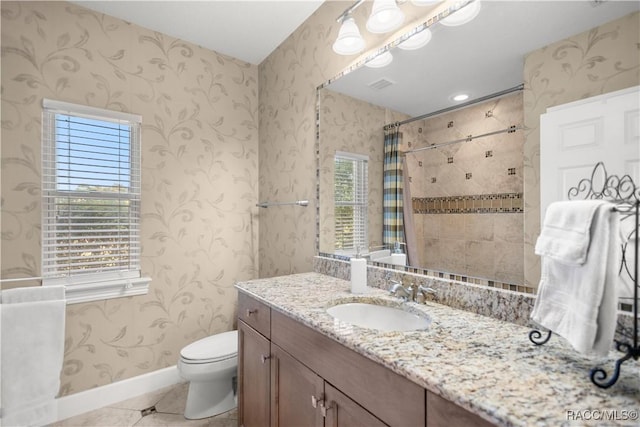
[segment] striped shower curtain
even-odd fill
[[[400,140],[400,136],[399,125],[391,125],[385,128],[384,150],[383,183],[383,244],[391,246],[396,242],[404,243],[403,202],[403,184],[402,157],[399,150]]]

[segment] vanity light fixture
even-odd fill
[[[428,44],[432,38],[432,34],[429,28],[425,28],[425,29],[413,35],[409,38],[398,45],[398,48],[405,50],[415,50],[420,48]]]
[[[339,31],[338,37],[332,47],[335,52],[341,55],[350,55],[359,53],[365,48],[365,42],[361,35],[357,25],[354,19],[351,15],[347,14],[342,17],[342,24]]]
[[[441,1],[443,0],[411,0],[411,3],[417,6],[427,6],[432,5]]]
[[[367,30],[372,33],[385,33],[398,28],[404,21],[405,16],[398,6],[395,0],[374,0],[370,17],[368,19],[366,25]]]
[[[393,56],[389,51],[385,51],[366,63],[365,62],[365,66],[372,68],[381,68],[386,66],[390,64],[393,60]]]
[[[453,100],[457,102],[459,102],[467,100],[469,97],[469,95],[467,94],[462,93],[452,97]]]
[[[469,3],[463,7],[446,17],[439,21],[442,25],[449,26],[458,26],[463,25],[473,20],[479,13],[481,8],[481,4],[480,0],[476,0]]]

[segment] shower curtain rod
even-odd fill
[[[522,126],[518,126],[512,125],[510,127],[478,135],[470,135],[464,138],[459,139],[450,141],[443,143],[433,145],[406,151],[402,154],[404,155],[441,147],[457,143],[464,142],[469,142],[475,139],[504,133],[513,133],[524,128]]]
[[[438,115],[460,109],[464,108],[468,106],[504,96],[514,92],[520,91],[524,89],[524,84],[520,84],[520,85],[491,94],[460,104],[415,117],[398,122],[386,125],[382,128],[385,130],[401,125],[410,123],[414,121],[421,120]]]

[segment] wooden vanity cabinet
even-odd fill
[[[321,427],[339,427],[426,426],[430,427],[491,426],[487,421],[432,393],[412,382],[297,321],[268,307],[243,293],[239,293],[238,335],[239,343],[238,368],[238,409],[239,427],[285,427],[298,426]]]
[[[238,321],[238,421],[240,426],[251,427],[263,427],[269,425],[270,411],[270,381],[271,377],[270,362],[270,341],[242,321]]]
[[[272,360],[271,367],[272,371],[271,382],[271,427],[308,426],[322,427],[324,423],[323,417],[319,408],[319,402],[323,399],[324,380],[312,371],[272,342],[271,348]]]
[[[264,427],[269,425],[270,415],[271,352],[270,333],[270,324],[271,308],[244,294],[239,293],[238,298],[238,425],[248,427]]]

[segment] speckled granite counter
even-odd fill
[[[345,302],[373,300],[391,306],[403,304],[396,298],[390,297],[386,291],[375,289],[363,297],[349,293],[349,282],[316,273],[305,273],[238,283],[237,288],[279,311],[324,334],[433,392],[499,425],[512,426],[607,425],[638,425],[638,419],[630,419],[640,411],[640,362],[626,361],[618,381],[611,389],[603,390],[591,384],[588,375],[594,361],[578,354],[557,335],[542,347],[535,346],[528,339],[528,328],[430,302],[425,304],[405,303],[407,310],[426,313],[433,319],[429,330],[406,332],[380,332],[338,322],[325,312],[327,307]],[[599,414],[585,411],[610,411],[615,419],[605,421],[584,419]],[[608,372],[612,371],[618,353],[611,352],[607,360],[599,361]]]

